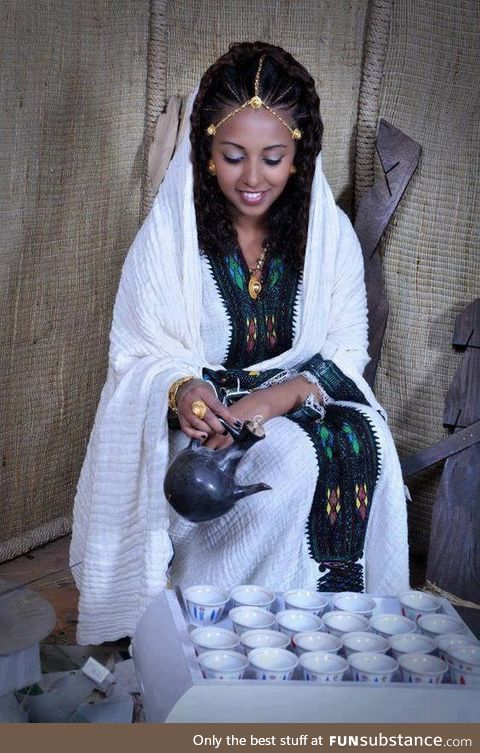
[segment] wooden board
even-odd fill
[[[457,316],[456,321],[453,339],[453,345],[457,347],[473,347],[480,348],[480,298],[476,299]]]
[[[458,597],[480,604],[480,445],[478,443],[449,458],[446,462],[436,497],[433,509],[429,551],[426,576],[428,580]]]
[[[380,119],[377,140],[377,151],[384,173],[374,184],[360,201],[354,226],[363,250],[365,266],[365,277],[369,318],[369,353],[371,358],[364,375],[369,384],[373,386],[388,315],[388,304],[384,284],[380,258],[376,250],[380,240],[419,162],[421,151],[421,146],[401,131],[383,119]]]
[[[452,381],[446,396],[443,422],[445,426],[458,427],[465,427],[480,419],[480,349],[468,347],[466,351]]]
[[[480,420],[461,430],[455,432],[448,437],[424,449],[401,460],[402,473],[405,480],[406,479],[460,451],[480,441]]]

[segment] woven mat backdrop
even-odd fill
[[[138,226],[144,126],[149,3],[124,0],[84,0],[75,3],[58,0],[11,0],[0,5],[1,55],[0,83],[2,150],[0,194],[2,241],[0,285],[2,344],[1,453],[0,560],[10,558],[69,530],[74,492],[105,373],[112,305],[123,259]]]
[[[423,149],[420,167],[407,190],[383,245],[384,265],[390,312],[376,385],[377,394],[387,410],[398,448],[402,454],[409,454],[446,436],[442,421],[445,395],[462,356],[451,347],[455,316],[479,294],[480,282],[479,193],[480,89],[480,6],[476,0],[462,0],[461,4],[436,0],[394,0],[381,100],[380,114],[420,143]],[[416,476],[409,485],[413,499],[410,525],[413,549],[425,553],[429,536],[431,508],[441,469]]]

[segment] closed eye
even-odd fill
[[[242,157],[234,158],[226,156],[228,155],[223,155],[225,161],[230,164],[237,164],[241,162],[244,158]]]
[[[278,159],[264,158],[263,160],[266,165],[271,166],[277,166],[283,161],[283,156]],[[223,155],[224,160],[229,164],[238,164],[245,159],[243,156],[236,158],[230,157],[226,155]]]

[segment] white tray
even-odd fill
[[[452,684],[417,686],[398,681],[379,686],[345,680],[327,686],[302,680],[297,673],[291,681],[281,682],[247,679],[227,681],[205,679],[201,673],[190,637],[185,615],[174,592],[166,590],[155,599],[142,617],[133,640],[133,653],[139,681],[142,689],[146,722],[447,722],[480,722],[480,690]],[[396,597],[373,596],[377,605],[374,613],[401,612]],[[442,599],[442,611],[460,618],[448,601]],[[227,615],[216,625],[232,627]],[[282,599],[278,598],[273,611],[283,608]],[[323,594],[329,601],[336,594]]]

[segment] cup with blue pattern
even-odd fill
[[[304,680],[311,681],[322,682],[324,683],[341,681],[348,668],[347,660],[335,653],[320,651],[315,651],[311,652],[307,652],[301,655],[299,661],[303,671]]]
[[[446,674],[448,667],[446,662],[438,657],[428,654],[413,652],[400,656],[399,660],[402,676],[404,682],[415,684],[430,685],[436,685],[442,683],[445,674]]]
[[[198,659],[204,679],[227,680],[232,680],[241,679],[248,665],[247,658],[242,654],[238,652],[227,650],[217,650],[213,651],[207,651],[201,654]]]
[[[193,624],[207,626],[216,623],[222,616],[226,605],[230,597],[218,588],[212,585],[195,585],[187,588],[183,591],[183,596],[188,614],[190,619]]]
[[[373,684],[378,684],[391,682],[394,674],[399,670],[399,664],[396,660],[384,653],[366,652],[354,652],[348,658],[348,662],[351,668],[352,679],[357,682],[363,682]]]
[[[293,653],[283,648],[269,647],[261,647],[249,651],[248,656],[249,664],[257,680],[282,681],[286,681],[291,679],[294,671],[298,664],[298,657]]]

